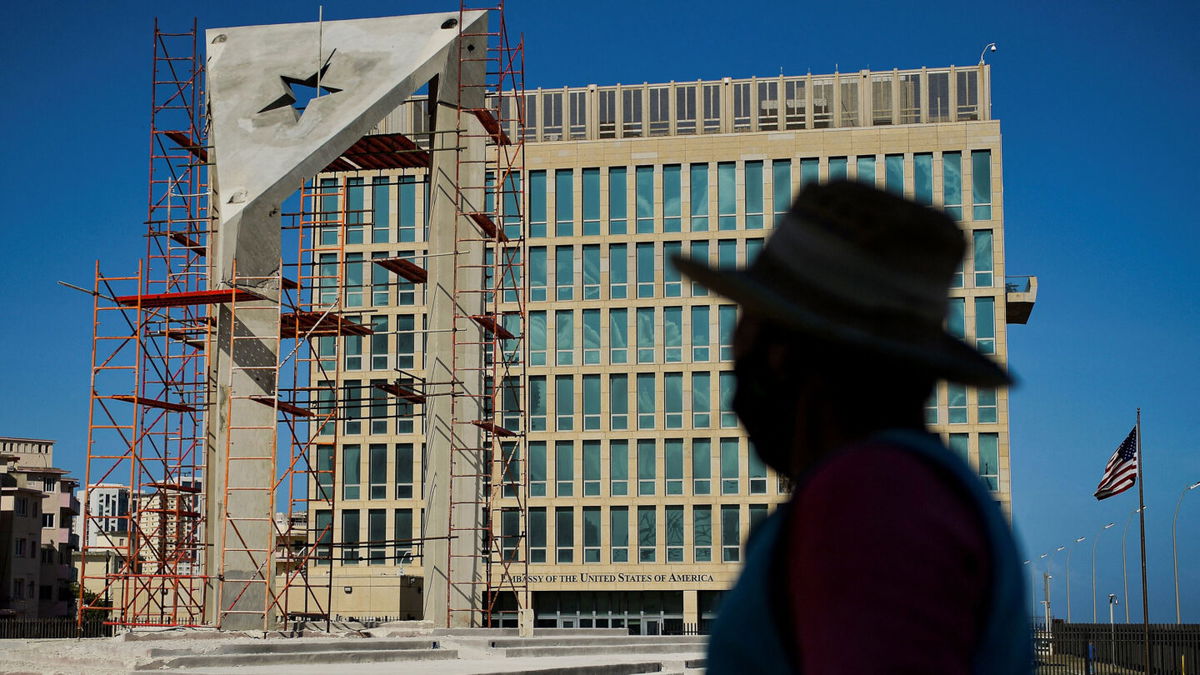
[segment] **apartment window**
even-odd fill
[[[801,186],[819,183],[819,159],[815,158],[806,158],[800,160],[801,174]]]
[[[637,346],[637,363],[653,363],[655,359],[656,344],[655,333],[655,309],[651,307],[636,308]]]
[[[389,370],[388,331],[388,318],[385,314],[371,317],[371,326],[373,333],[370,338],[371,364],[371,370]]]
[[[345,369],[349,371],[357,371],[362,370],[363,362],[363,340],[362,336],[353,335],[345,337]]]
[[[763,161],[748,161],[744,163],[745,197],[745,228],[750,229],[763,229],[764,188]]]
[[[316,543],[316,556],[318,565],[329,565],[332,555],[332,544],[333,540],[332,525],[332,512],[328,510],[317,510],[315,514],[314,527]]]
[[[622,125],[622,137],[640,137],[642,133],[642,88],[622,90],[622,108],[623,112]]]
[[[955,337],[961,339],[965,339],[965,298],[958,297],[949,299],[947,319],[947,332]]]
[[[638,524],[638,544],[639,552],[638,561],[644,563],[651,563],[656,561],[656,507],[652,506],[639,506],[637,510]]]
[[[318,381],[317,400],[314,407],[320,419],[325,419],[336,418],[337,415],[335,410],[336,402],[336,393],[334,389],[334,383],[329,381]],[[322,424],[318,433],[321,435],[330,435],[334,433],[333,426],[334,422],[327,422]]]
[[[584,440],[582,446],[583,488],[583,496],[587,497],[600,496],[601,474],[601,442],[597,440]]]
[[[919,204],[929,205],[933,203],[933,157],[931,153],[919,153],[914,155],[914,198]]]
[[[691,259],[704,264],[708,264],[710,260],[710,249],[709,242],[705,240],[697,240],[691,242]],[[691,295],[695,297],[708,296],[708,291],[706,287],[698,283],[693,281],[691,285]]]
[[[692,362],[707,362],[710,357],[710,328],[709,324],[710,310],[709,305],[697,305],[691,307],[691,328]]]
[[[828,181],[843,180],[847,179],[847,173],[848,161],[846,157],[830,157],[828,161]]]
[[[672,165],[664,165],[662,169],[663,173],[663,232],[681,232],[681,167],[677,164]]]
[[[737,240],[733,239],[722,239],[717,242],[718,263],[718,267],[729,269],[737,268]]]
[[[732,162],[723,162],[717,164],[718,182],[718,229],[724,231],[737,229],[736,212],[736,164]]]
[[[654,225],[655,205],[655,179],[653,166],[637,166],[636,171],[636,233],[651,233],[655,231]],[[676,180],[678,176],[676,171]]]
[[[583,563],[600,563],[600,524],[601,512],[600,507],[583,507]]]
[[[361,552],[359,546],[361,540],[360,529],[360,512],[356,509],[347,509],[342,511],[342,529],[341,533],[342,551],[342,564],[347,565],[357,565],[361,557]]]
[[[369,509],[368,514],[368,525],[367,540],[369,565],[382,565],[386,563],[387,530],[386,525],[386,509]]]
[[[556,431],[569,431],[574,429],[573,421],[575,413],[574,406],[574,378],[570,375],[555,376],[556,400]]]
[[[529,563],[545,563],[547,559],[547,516],[545,507],[531,507],[528,511],[528,530],[527,534],[529,550]]]
[[[629,451],[628,440],[614,440],[609,442],[609,464],[610,496],[625,496],[629,494],[628,486],[629,474]]]
[[[690,191],[690,231],[705,231],[709,230],[708,219],[709,212],[708,191],[708,164],[690,164]]]
[[[629,383],[627,374],[612,374],[609,379],[610,383],[610,430],[625,430],[629,428]]]
[[[655,425],[655,373],[639,373],[636,375],[637,395],[638,423],[638,429],[653,429]]]
[[[337,245],[338,238],[339,202],[339,192],[337,179],[327,178],[322,178],[318,191],[320,204],[319,219],[323,224],[320,231],[320,246]]]
[[[556,355],[556,365],[573,365],[574,343],[574,310],[557,310],[555,314],[556,329],[555,333]]]
[[[545,376],[529,376],[529,396],[530,418],[529,423],[531,431],[545,431],[547,427],[547,384]]]
[[[529,172],[529,198],[528,212],[529,226],[529,236],[533,238],[545,238],[547,233],[547,176],[544,170]]]
[[[749,490],[750,494],[767,494],[767,472],[766,467],[755,447],[751,444],[747,453],[748,465],[748,474]]]
[[[676,93],[675,126],[677,135],[687,135],[696,133],[696,85],[676,85]]]
[[[703,133],[717,133],[721,131],[722,102],[722,84],[707,84],[702,86],[703,110]]]
[[[362,307],[364,303],[364,266],[363,253],[347,253],[346,258],[346,286],[345,299],[346,307]],[[361,241],[361,229],[358,237]]]
[[[560,564],[569,564],[574,562],[573,550],[574,540],[574,515],[572,507],[555,507],[556,553],[556,562]]]
[[[904,156],[899,154],[885,155],[885,186],[886,190],[899,196],[904,196]]]
[[[949,73],[944,71],[939,73],[929,73],[927,77],[929,92],[929,98],[927,122],[941,122],[950,121],[949,92]]]
[[[601,298],[600,253],[600,246],[596,244],[591,244],[582,246],[583,300],[597,300]]]
[[[333,499],[334,463],[334,447],[330,445],[317,445],[316,468],[317,498],[324,501]],[[20,509],[17,514],[21,514]]]
[[[789,80],[784,83],[785,104],[784,115],[785,128],[790,130],[806,128],[806,111],[805,82],[801,80]]]
[[[610,355],[609,360],[611,364],[621,364],[628,363],[628,309],[609,309],[609,341]]]
[[[995,354],[995,297],[975,297],[975,327],[976,347],[982,354]]]
[[[683,439],[667,439],[664,443],[665,495],[680,495],[684,494],[683,465],[684,443]]]
[[[683,429],[683,373],[677,372],[675,373],[665,373],[663,378],[664,382],[664,423],[666,429]]]
[[[371,381],[370,394],[370,435],[384,434],[388,432],[389,408],[388,394],[381,387],[386,384],[386,380],[379,379]]]
[[[555,450],[556,497],[573,497],[574,467],[574,449],[572,441],[555,441]]]
[[[547,497],[547,472],[546,441],[529,441],[528,448],[529,493],[531,497]]]
[[[628,283],[629,279],[628,270],[627,244],[610,244],[608,253],[610,294],[610,299],[623,299],[628,297]]]
[[[681,254],[682,246],[681,242],[663,242],[663,255],[664,297],[682,297],[682,277],[673,260]]]
[[[627,189],[627,169],[623,167],[611,167],[608,172],[609,186],[609,197],[608,230],[609,234],[627,234]]]
[[[588,374],[582,376],[583,386],[583,406],[584,410],[583,425],[584,430],[599,430],[601,426],[600,422],[601,416],[601,386],[599,374]]]
[[[520,446],[517,442],[505,442],[501,444],[502,449],[503,465],[502,477],[504,497],[518,497],[521,483]]]
[[[628,507],[610,507],[610,529],[611,563],[625,563],[629,561],[629,516]]]
[[[509,562],[515,561],[519,559],[520,526],[520,513],[518,509],[509,507],[501,508],[500,519],[500,552],[503,560]]]
[[[751,504],[749,507],[749,531],[753,533],[760,523],[766,519],[769,513],[769,506],[766,504]]]
[[[991,491],[999,491],[998,433],[982,433],[978,435],[979,453],[979,473],[981,477],[988,486]]]
[[[791,159],[782,159],[772,161],[772,177],[773,213],[777,219],[786,213],[790,208],[792,196],[791,191]]]
[[[529,359],[531,365],[539,366],[546,365],[547,361],[547,317],[545,311],[530,311],[529,316]]]
[[[582,172],[582,203],[583,225],[582,232],[584,236],[600,235],[600,168],[584,168]]]
[[[739,472],[740,468],[739,451],[739,440],[735,438],[721,438],[720,443],[721,495],[736,495],[739,491]]]
[[[370,444],[368,450],[368,498],[373,500],[380,499],[387,499],[387,446],[383,444]]]
[[[502,223],[504,234],[512,240],[522,236],[521,227],[521,213],[519,199],[522,195],[521,183],[522,179],[520,173],[510,173],[502,186],[503,191],[502,200]]]
[[[638,491],[639,496],[651,496],[655,494],[656,472],[656,443],[654,439],[639,439],[637,443]]]
[[[876,170],[877,160],[875,156],[872,155],[868,156],[861,156],[857,157],[856,166],[856,181],[864,183],[873,187],[876,185]]]
[[[692,372],[692,411],[693,417],[692,424],[693,428],[707,428],[711,426],[711,374],[707,372]]]
[[[975,230],[972,232],[973,238],[973,256],[975,279],[975,286],[984,288],[993,286],[993,230]]]
[[[389,243],[390,213],[390,193],[389,178],[385,176],[377,176],[372,179],[372,204],[371,213],[372,235],[372,243]]]
[[[361,451],[359,445],[346,445],[342,447],[343,469],[343,500],[355,500],[360,499],[361,489]]]
[[[530,300],[536,302],[546,301],[548,296],[547,291],[547,249],[543,246],[529,247],[529,268]]]
[[[654,254],[654,243],[650,242],[636,243],[636,271],[637,298],[654,298],[655,270],[656,262]]]
[[[964,463],[969,461],[969,434],[963,433],[952,433],[948,435],[948,443],[950,450],[960,457]]]
[[[692,439],[692,464],[693,494],[699,496],[711,494],[712,446],[711,439]]]
[[[718,382],[719,386],[720,424],[721,428],[735,428],[737,425],[737,416],[733,409],[732,404],[735,387],[735,382],[734,373],[729,371],[719,372]]]
[[[694,506],[692,510],[693,520],[693,534],[694,562],[712,562],[712,507],[707,505]]]
[[[556,246],[555,251],[556,279],[556,298],[560,301],[573,300],[574,278],[574,259],[572,246]]]
[[[721,505],[721,524],[722,562],[739,562],[740,558],[740,505]]]
[[[316,337],[316,348],[318,359],[318,368],[326,372],[333,371],[336,367],[336,337]]]
[[[961,384],[947,383],[948,422],[951,424],[966,424],[968,420],[966,386]]]
[[[942,154],[943,172],[943,207],[946,213],[957,221],[961,221],[963,216],[962,205],[962,179],[961,152],[946,152]]]
[[[684,561],[683,549],[684,543],[684,506],[665,506],[666,553],[666,559],[667,563]]]
[[[573,171],[569,169],[560,169],[555,171],[555,236],[573,236],[574,232],[573,221],[574,205],[573,182]]]
[[[408,243],[416,241],[416,178],[412,176],[399,176],[397,180],[398,204],[398,242]]]
[[[988,387],[990,388],[979,388],[977,391],[977,411],[978,423],[996,423],[998,420],[997,397],[997,389]]]
[[[760,238],[750,238],[745,240],[746,254],[746,265],[752,265],[761,251],[764,245],[764,239]]]
[[[938,386],[935,384],[931,393],[925,404],[925,422],[930,425],[938,423],[939,416],[938,411]]]
[[[992,200],[991,189],[990,150],[976,150],[971,152],[972,168],[972,186],[973,220],[991,220],[991,204]]]

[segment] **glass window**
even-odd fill
[[[556,365],[573,365],[574,343],[574,310],[557,310],[555,314],[556,324],[555,329]]]
[[[684,443],[683,439],[667,439],[664,443],[665,487],[665,495],[680,495],[684,494],[683,485],[683,454]]]
[[[763,161],[746,161],[744,165],[745,195],[745,228],[750,229],[763,229],[764,188]]]
[[[699,438],[692,441],[692,464],[693,494],[700,496],[711,494],[712,445],[711,439]]]
[[[555,450],[556,497],[573,497],[574,464],[573,441],[556,441]]]
[[[629,386],[627,374],[612,374],[609,379],[610,387],[610,430],[625,430],[629,428],[628,414],[629,410]]]
[[[395,499],[405,499],[413,497],[413,477],[414,473],[413,456],[413,443],[399,443],[394,446],[395,476]]]
[[[927,77],[929,92],[929,100],[927,122],[937,122],[950,121],[949,98],[949,72],[940,72],[938,73],[929,73]]]
[[[368,449],[368,499],[387,499],[387,446],[383,444],[371,444]]]
[[[753,264],[764,246],[764,239],[760,238],[750,238],[745,240],[746,252],[746,264],[749,265]]]
[[[412,546],[413,530],[412,526],[413,516],[413,509],[394,509],[393,514],[393,537],[395,545],[395,564],[403,564],[411,562],[412,556]]]
[[[972,182],[973,220],[991,220],[991,187],[990,150],[976,150],[971,152],[972,168]]]
[[[601,298],[600,247],[597,243],[582,246],[583,300],[597,300]]]
[[[791,159],[779,159],[772,162],[773,211],[777,219],[790,209],[792,199],[791,188]]]
[[[363,341],[362,336],[351,335],[345,338],[345,369],[354,371],[362,370]]]
[[[999,491],[998,433],[981,433],[978,438],[979,448],[979,473],[981,477],[992,491]]]
[[[359,545],[361,539],[360,524],[360,513],[358,509],[344,509],[342,513],[341,543],[342,547],[342,565],[357,565],[361,557],[361,552]]]
[[[719,383],[720,424],[722,428],[733,428],[737,426],[737,417],[732,407],[733,396],[735,388],[735,382],[734,373],[726,371],[719,373],[718,383]]]
[[[644,563],[651,563],[656,561],[656,506],[639,506],[637,510],[638,522],[638,545],[639,550],[638,561]]]
[[[709,212],[708,193],[708,164],[690,164],[690,231],[705,231],[709,230],[708,219]]]
[[[601,386],[599,374],[587,374],[582,376],[583,382],[583,403],[584,413],[583,426],[584,430],[599,430],[601,426],[600,422],[601,416]]]
[[[904,196],[904,156],[900,154],[891,154],[885,156],[885,184],[887,191],[900,196]]]
[[[609,332],[610,354],[609,360],[611,364],[621,364],[628,363],[628,309],[609,309]]]
[[[334,448],[330,445],[317,445],[316,468],[317,498],[323,501],[332,500],[332,488],[334,477]]]
[[[612,167],[608,169],[609,189],[609,213],[608,228],[609,234],[627,234],[627,169],[623,167]]]
[[[655,309],[651,307],[636,308],[637,344],[637,363],[653,363],[655,359],[656,344],[655,333]]]
[[[369,509],[368,514],[368,557],[370,565],[382,565],[386,563],[386,545],[387,541],[386,516],[386,509]]]
[[[861,156],[857,157],[856,166],[856,180],[871,186],[876,186],[876,171],[877,159],[873,154],[868,156]]]
[[[635,88],[622,90],[622,104],[623,114],[622,133],[623,137],[640,137],[642,133],[642,88]]]
[[[542,497],[547,496],[547,450],[545,441],[529,441],[528,448],[529,495],[535,497]]]
[[[676,107],[675,111],[676,119],[676,135],[695,134],[696,126],[696,85],[676,85]]]
[[[575,413],[574,406],[574,380],[572,375],[560,375],[555,377],[556,397],[556,431],[569,431],[574,429],[573,421]]]
[[[650,242],[636,243],[636,270],[637,298],[649,298],[654,297],[655,269],[654,243]]]
[[[601,343],[601,311],[597,309],[585,309],[582,313],[583,359],[584,365],[595,365],[600,363]]]
[[[729,269],[737,268],[737,240],[733,239],[723,239],[718,241],[717,245],[718,259],[718,267]]]
[[[610,299],[623,299],[628,297],[628,257],[626,244],[610,244],[608,253],[610,293]]]
[[[529,172],[529,201],[528,212],[529,226],[529,236],[535,238],[545,238],[547,233],[547,176],[544,170]]]
[[[574,212],[573,174],[572,169],[557,169],[555,173],[555,211],[556,221],[555,232],[556,236],[574,236],[573,222]]]
[[[721,438],[720,443],[721,483],[721,495],[733,495],[739,492],[739,473],[740,469],[739,448],[739,440],[735,438]]]
[[[385,176],[377,176],[372,179],[372,206],[371,211],[372,235],[372,243],[389,243],[391,218],[390,207],[390,179]]]
[[[663,312],[663,324],[664,360],[668,363],[677,363],[682,361],[682,307],[664,307]]]
[[[681,232],[681,167],[677,164],[663,166],[663,232]]]
[[[938,423],[939,416],[938,411],[938,386],[935,384],[931,393],[925,404],[925,422],[930,425]]]
[[[947,383],[947,389],[948,395],[947,399],[948,405],[948,420],[950,424],[964,424],[968,423],[966,385],[951,383]]]
[[[942,156],[943,168],[943,204],[945,212],[957,221],[961,221],[963,216],[962,205],[962,179],[961,152],[943,152]]]
[[[788,80],[784,82],[785,90],[785,129],[805,129],[806,121],[806,103],[805,88],[806,82],[802,80]]]
[[[681,242],[663,242],[663,252],[664,296],[669,297],[682,297],[682,275],[675,265],[674,259],[681,254],[682,246]]]
[[[722,85],[714,83],[702,85],[703,111],[703,133],[717,133],[721,131],[722,103]]]
[[[830,157],[828,161],[828,181],[841,180],[847,179],[847,157]]]
[[[932,153],[919,153],[914,155],[914,200],[921,204],[928,205],[933,204],[933,182]]]
[[[347,253],[346,257],[345,302],[347,307],[362,307],[364,303],[364,294],[363,290],[364,278],[364,268],[363,253]]]
[[[501,509],[500,520],[500,544],[502,560],[511,562],[518,560],[520,554],[519,543],[521,538],[520,513],[517,508],[505,507]]]
[[[665,506],[666,553],[666,559],[667,563],[684,561],[684,506]]]
[[[655,425],[655,373],[638,373],[636,377],[637,391],[638,429],[653,429]]]
[[[749,507],[749,528],[750,532],[754,532],[759,524],[767,518],[769,513],[769,507],[765,504],[751,504]]]
[[[529,247],[529,268],[530,300],[536,302],[547,301],[547,249],[543,246]]]
[[[610,507],[610,529],[611,563],[624,563],[629,561],[629,516],[628,507]]]
[[[691,249],[690,258],[699,262],[706,264],[710,263],[709,242],[705,240],[697,240],[691,242]],[[708,291],[706,287],[694,281],[691,283],[691,295],[695,297],[708,296]]]
[[[779,82],[765,80],[758,83],[758,97],[759,131],[773,131],[779,129]]]
[[[982,354],[995,354],[995,297],[975,297],[975,327],[976,347]]]
[[[978,417],[978,423],[995,423],[998,421],[997,404],[997,392],[995,388],[986,387],[977,389]]]
[[[692,372],[692,412],[693,416],[692,427],[697,428],[707,428],[711,426],[711,374],[707,372]]]
[[[747,454],[748,462],[748,478],[750,494],[767,494],[767,471],[765,465],[756,449],[751,445]]]
[[[531,365],[546,365],[547,337],[546,327],[547,319],[545,311],[530,311],[529,316],[529,359]]]
[[[969,434],[963,433],[953,433],[948,435],[949,444],[949,448],[965,462],[969,462]]]
[[[399,176],[397,180],[398,204],[398,242],[408,243],[416,241],[416,201],[417,189],[416,176]]]
[[[751,127],[750,82],[735,82],[732,87],[733,109],[733,129],[736,131],[748,131]]]
[[[629,470],[629,448],[627,440],[614,440],[609,442],[609,462],[610,496],[625,496],[629,494],[628,488]]]
[[[582,172],[582,200],[583,222],[583,236],[600,235],[600,168],[584,168]]]
[[[343,469],[343,499],[348,500],[360,499],[361,475],[361,451],[359,445],[346,445],[342,447]]]
[[[574,563],[573,549],[574,543],[574,520],[572,507],[555,507],[556,552],[556,562],[560,564]]]
[[[960,339],[965,339],[965,298],[950,298],[949,302],[947,320],[947,332]]]
[[[973,230],[973,253],[975,276],[975,286],[984,288],[993,286],[993,230]]]
[[[683,372],[664,373],[664,421],[666,429],[683,429]]]
[[[389,370],[388,333],[388,318],[385,314],[371,317],[371,326],[373,333],[370,339],[371,363],[371,370]]]
[[[528,512],[528,531],[529,559],[530,563],[545,563],[547,558],[546,550],[547,544],[547,525],[546,521],[547,515],[545,507],[531,507]]]
[[[363,224],[365,220],[365,192],[364,179],[360,177],[352,177],[347,180],[347,206],[345,231],[347,244],[362,244],[364,240]]]
[[[718,181],[718,230],[733,230],[737,229],[736,186],[736,164],[732,162],[722,162],[717,165]]]
[[[974,69],[956,71],[957,95],[957,119],[960,121],[975,120],[979,119],[978,94],[977,84],[979,72]]]
[[[556,246],[555,251],[556,275],[556,297],[558,301],[572,300],[574,285],[574,267],[573,246]]]
[[[721,505],[721,520],[722,562],[738,562],[740,558],[740,505]]]
[[[819,182],[819,159],[815,158],[805,158],[800,160],[801,170],[801,185],[807,185]]]
[[[712,507],[707,505],[693,507],[693,532],[694,562],[712,562]]]
[[[691,309],[692,362],[707,362],[710,357],[710,328],[709,323],[710,307],[706,305],[695,305]]]
[[[521,483],[520,452],[520,445],[516,442],[502,442],[503,464],[502,478],[503,482],[503,497],[518,497]]]
[[[635,171],[636,177],[635,193],[636,205],[636,233],[654,233],[654,227],[655,204],[654,195],[655,179],[653,166],[638,166]]]
[[[849,79],[853,76],[840,77],[840,87],[841,91],[840,102],[841,114],[839,126],[844,127],[853,127],[859,125],[859,82],[857,78]]]
[[[651,496],[655,494],[656,471],[656,443],[654,439],[638,439],[637,444],[638,484],[638,494],[644,496]]]
[[[872,124],[877,126],[893,124],[893,76],[889,74],[872,75],[871,80],[872,108]]]
[[[600,496],[601,472],[601,442],[597,440],[584,440],[582,449],[583,479],[583,497]]]
[[[585,139],[587,135],[587,94],[583,91],[569,92],[569,113],[570,119],[569,138],[573,140]]]
[[[530,376],[529,381],[530,431],[545,431],[547,427],[547,384],[545,376]]]
[[[333,539],[332,514],[331,510],[317,510],[315,514],[314,529],[317,545],[315,554],[318,565],[328,565],[332,556],[331,548]]]
[[[600,530],[601,507],[583,507],[583,563],[597,563],[601,562],[600,553],[600,543],[601,539]]]

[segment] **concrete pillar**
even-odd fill
[[[699,624],[698,590],[685,590],[683,593],[683,617],[682,619],[684,624]]]

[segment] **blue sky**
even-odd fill
[[[1022,383],[1011,398],[1015,522],[1029,558],[1086,535],[1072,557],[1073,618],[1090,617],[1090,539],[1107,522],[1119,523],[1101,537],[1097,550],[1098,596],[1121,592],[1121,529],[1137,498],[1132,492],[1098,503],[1091,496],[1107,458],[1133,424],[1135,407],[1143,408],[1151,619],[1174,620],[1170,522],[1181,488],[1200,479],[1200,416],[1196,400],[1200,375],[1200,282],[1193,268],[1200,254],[1194,175],[1200,142],[1190,117],[1200,108],[1200,48],[1194,34],[1200,23],[1200,5],[1190,3],[993,3],[836,3],[596,2],[584,4],[509,0],[509,26],[525,33],[528,87],[772,75],[975,64],[982,46],[993,40],[993,115],[1002,121],[1008,272],[1039,276],[1039,297],[1029,325],[1010,327],[1010,360]],[[143,249],[151,28],[157,14],[168,28],[186,28],[197,15],[202,27],[314,20],[316,3],[215,1],[202,3],[20,3],[7,8],[0,48],[0,84],[7,100],[0,108],[0,184],[7,206],[0,234],[0,287],[7,318],[0,342],[0,434],[57,439],[59,464],[82,476],[87,412],[90,299],[55,285],[58,279],[88,286],[97,257],[110,272],[132,271]],[[1200,621],[1200,488],[1186,498],[1178,521],[1185,620]],[[338,2],[325,5],[327,20],[449,9],[450,2]],[[1128,535],[1133,620],[1139,617],[1136,520]],[[1053,558],[1055,614],[1065,616],[1064,551]]]

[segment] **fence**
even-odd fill
[[[85,620],[81,627],[74,617],[57,617],[55,618],[24,618],[0,619],[0,639],[27,639],[112,637],[115,633],[115,626],[105,625],[102,618]]]
[[[1142,624],[1076,624],[1054,623],[1049,630],[1039,626],[1034,632],[1035,648],[1039,673],[1059,673],[1087,675],[1120,675],[1146,672],[1143,628]],[[1183,675],[1200,673],[1200,625],[1150,624],[1150,672],[1156,675]]]

